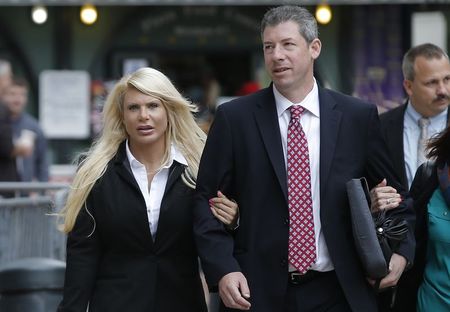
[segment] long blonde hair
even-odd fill
[[[101,135],[93,144],[83,159],[75,176],[65,205],[59,216],[65,220],[61,226],[61,230],[67,233],[72,230],[78,215],[95,183],[105,172],[110,161],[116,154],[121,143],[128,138],[123,122],[123,107],[126,91],[130,88],[134,88],[143,93],[161,100],[166,111],[168,119],[168,126],[165,136],[165,150],[163,163],[167,162],[170,157],[170,146],[174,143],[187,161],[188,165],[182,176],[184,183],[194,189],[200,159],[206,136],[196,123],[192,113],[196,111],[196,107],[181,95],[168,78],[160,72],[152,68],[142,68],[129,75],[124,77],[116,84],[106,100],[103,112],[103,129]]]

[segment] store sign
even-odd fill
[[[90,77],[88,73],[84,71],[52,70],[46,70],[41,73],[39,79],[39,114],[41,127],[48,138],[59,139],[84,139],[89,137],[90,133],[89,110],[90,112]]]

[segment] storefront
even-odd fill
[[[44,24],[36,24],[31,19],[32,0],[0,0],[0,58],[6,58],[12,62],[15,74],[26,78],[31,85],[30,112],[40,118],[40,85],[42,74],[50,69],[87,72],[90,82],[89,132],[85,137],[50,138],[52,160],[53,164],[70,162],[76,152],[88,146],[99,129],[97,118],[110,82],[115,80],[127,72],[141,66],[152,66],[165,72],[185,95],[197,102],[200,91],[208,79],[215,79],[220,86],[221,97],[235,96],[246,82],[255,82],[262,87],[268,86],[269,80],[264,70],[259,28],[260,19],[269,7],[281,3],[298,3],[298,1],[284,1],[216,0],[212,1],[176,0],[159,1],[153,0],[94,0],[98,16],[96,22],[89,26],[80,22],[80,7],[85,1],[72,0],[68,1],[44,0],[39,3],[47,6],[48,18]],[[357,5],[360,1],[331,1],[332,19],[329,24],[319,26],[320,36],[323,46],[322,53],[316,64],[315,75],[321,84],[334,89],[368,99],[381,107],[389,108],[403,100],[401,65],[401,56],[411,44],[411,20],[414,12],[440,11],[445,18],[450,15],[448,6],[436,4],[422,5],[412,0],[406,6],[405,1],[390,1],[388,5]],[[312,12],[321,1],[303,1]],[[368,1],[372,3],[383,3],[386,1]]]

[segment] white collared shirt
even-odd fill
[[[320,114],[318,87],[314,78],[314,87],[301,103],[293,103],[286,98],[276,89],[274,84],[273,89],[277,111],[285,163],[285,168],[287,165],[287,132],[290,119],[290,114],[289,107],[292,105],[301,105],[305,110],[301,117],[300,122],[305,133],[308,143],[311,178],[311,187],[313,206],[313,212],[315,236],[317,259],[310,269],[320,271],[329,271],[334,269],[329,254],[321,227],[320,212],[320,183],[319,179],[320,173],[319,169],[320,155]],[[295,270],[290,264],[289,271]]]
[[[149,225],[153,239],[155,239],[157,230],[160,212],[161,204],[168,179],[169,173],[169,169],[172,165],[174,160],[177,162],[187,166],[187,162],[184,156],[179,151],[173,143],[171,146],[169,162],[164,166],[155,174],[149,188],[147,176],[147,172],[145,166],[134,157],[129,148],[129,143],[127,139],[126,148],[127,157],[131,167],[132,173],[138,184],[145,201]]]
[[[408,182],[408,189],[411,185],[418,167],[417,162],[417,152],[420,133],[420,129],[418,121],[423,116],[416,111],[409,101],[408,101],[405,113],[404,121],[403,144],[406,174]],[[447,114],[448,108],[444,110],[444,111],[437,115],[429,118],[430,122],[428,129],[428,138],[435,136],[445,129],[447,125]]]

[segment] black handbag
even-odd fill
[[[389,273],[388,266],[392,254],[397,248],[400,242],[405,239],[408,231],[408,225],[406,221],[399,218],[387,216],[385,210],[378,212],[372,213],[370,209],[370,195],[366,179],[364,178],[353,179],[346,183],[348,197],[350,206],[353,235],[356,249],[363,267],[367,276],[378,281],[375,287],[378,288],[380,280]]]
[[[396,250],[401,241],[405,239],[408,231],[408,224],[405,220],[398,218],[394,218],[386,217],[386,212],[387,211],[383,210],[372,214],[377,235],[378,240],[382,251],[387,263],[388,263],[393,253],[393,250]]]

